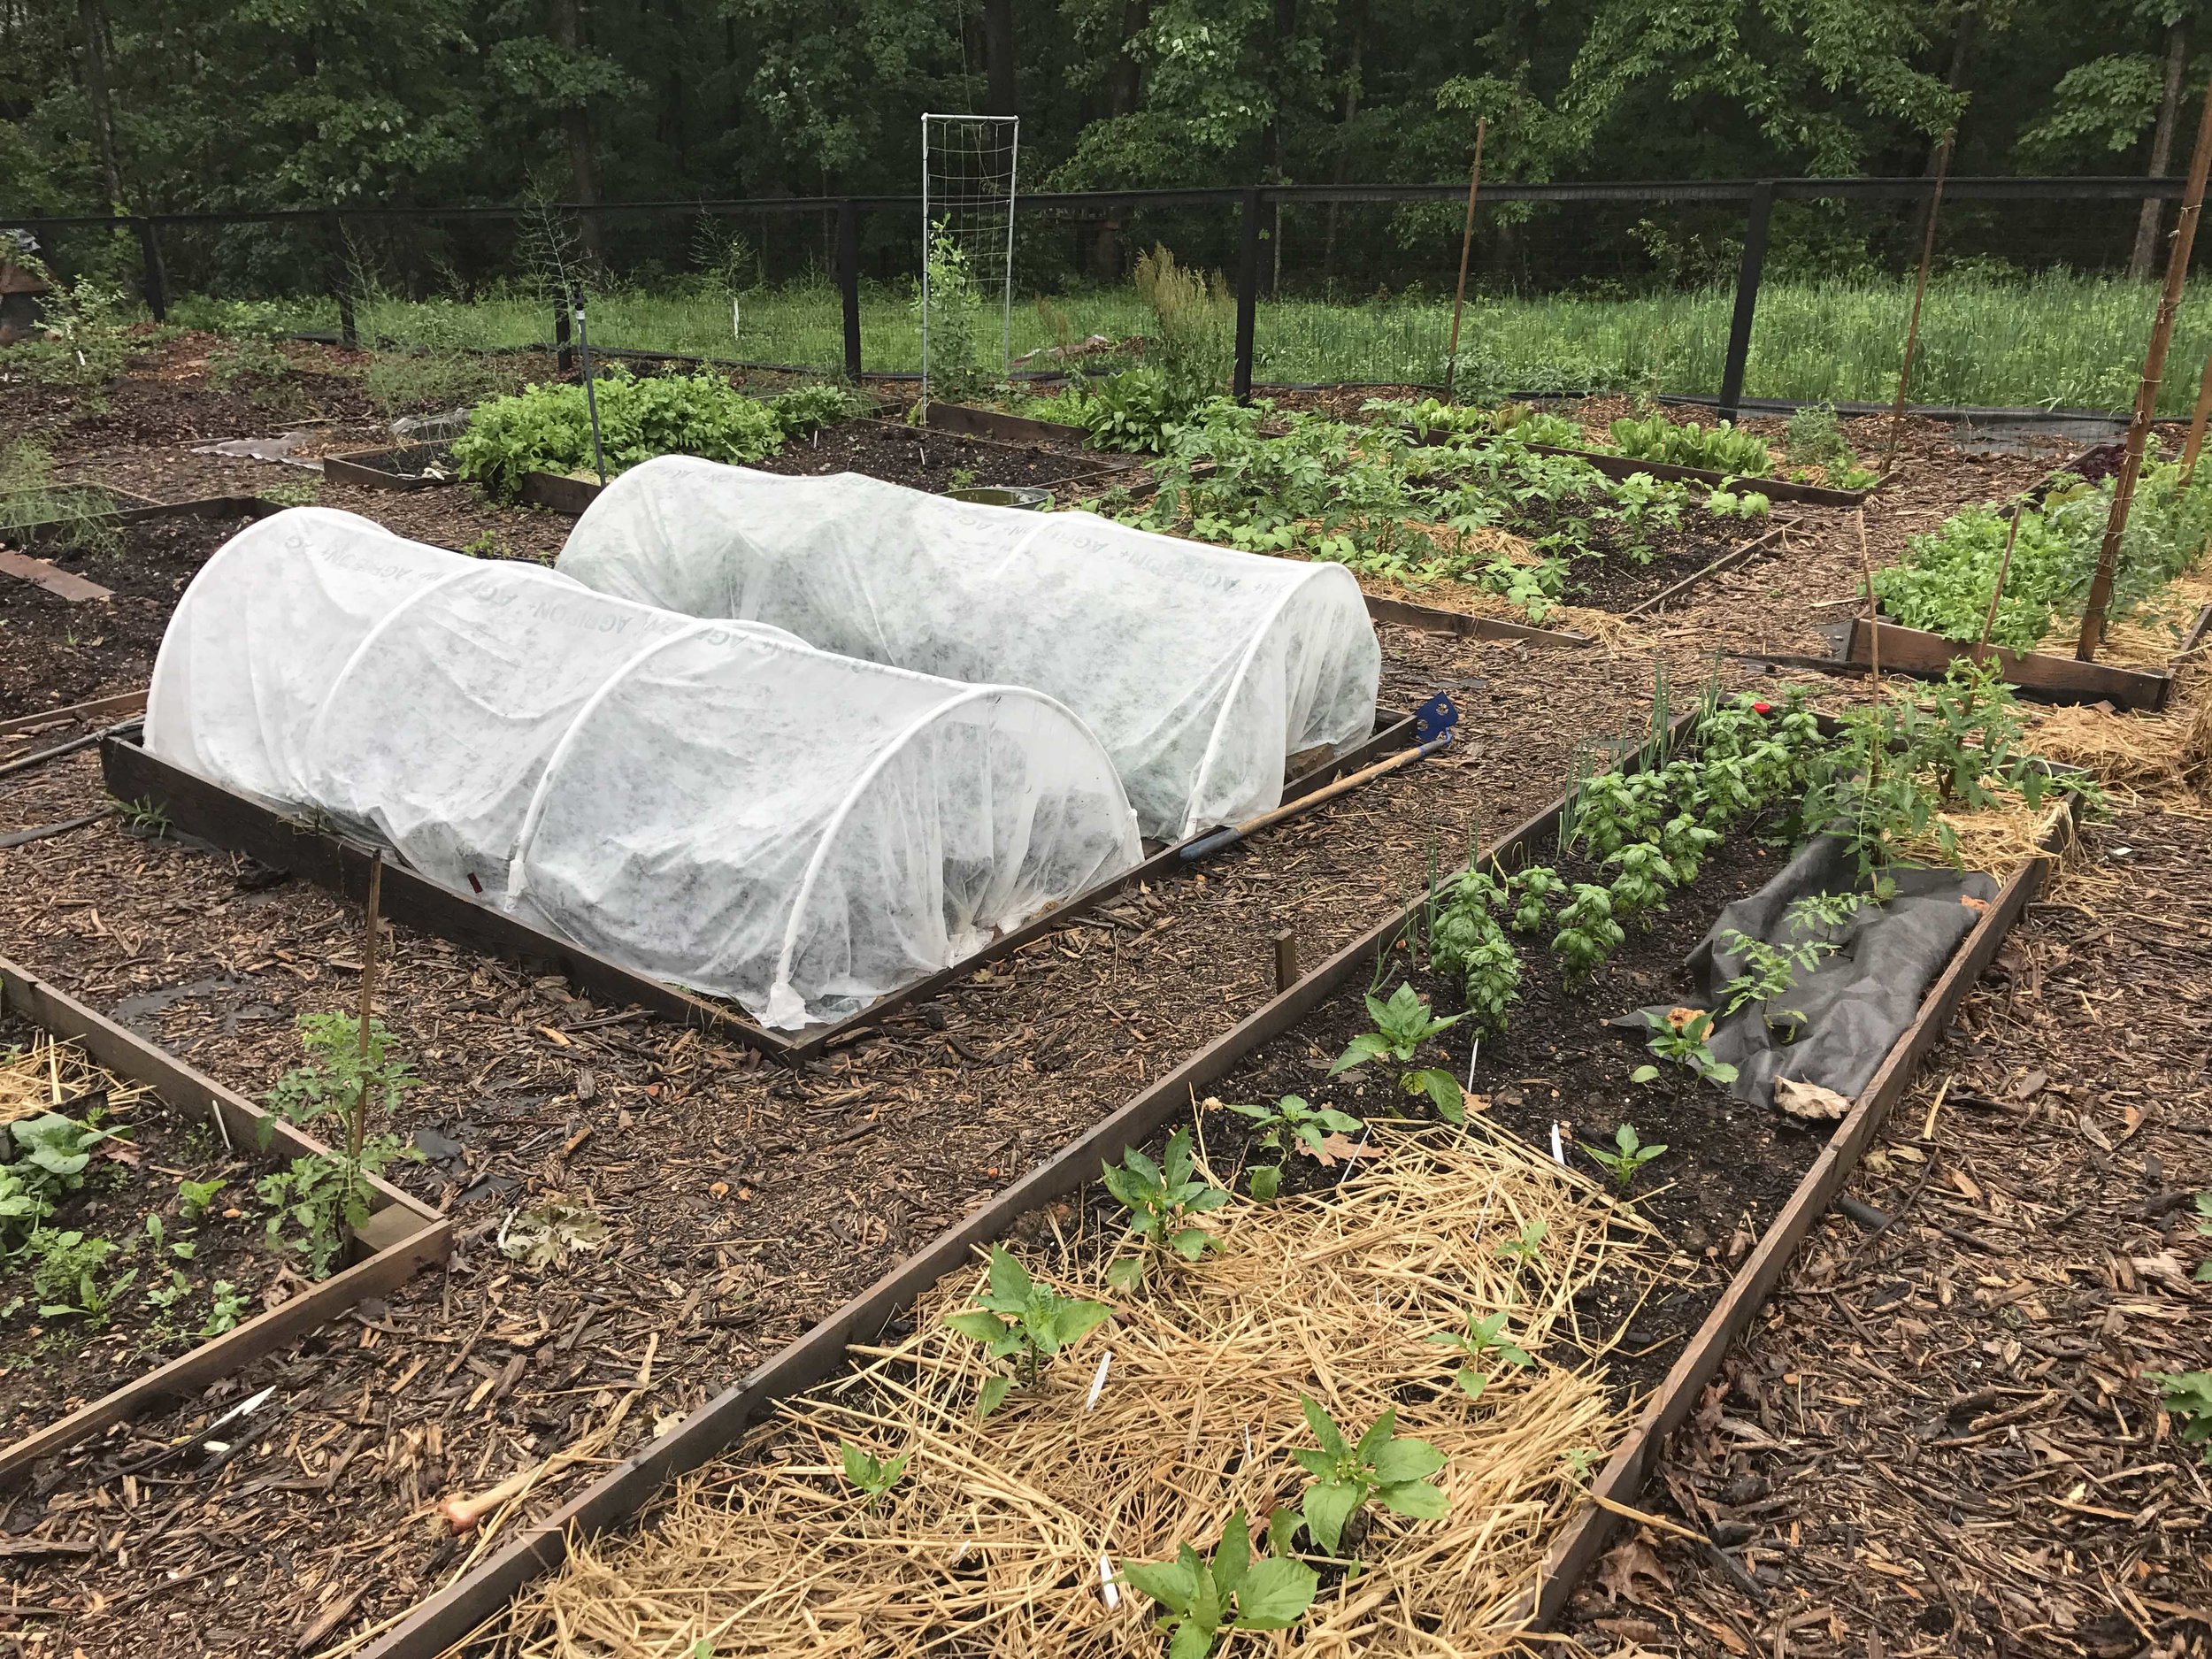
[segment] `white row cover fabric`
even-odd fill
[[[856,474],[793,478],[672,455],[637,465],[608,485],[572,530],[556,568],[598,591],[695,616],[750,619],[782,627],[825,650],[964,681],[1022,684],[1061,701],[1082,718],[1110,752],[1147,835],[1172,839],[1279,805],[1286,758],[1324,744],[1341,749],[1371,734],[1381,656],[1356,580],[1344,566],[1245,554],[1130,528],[1085,512],[1039,513],[961,503]]]
[[[150,692],[145,740],[153,754],[198,775],[388,844],[416,870],[652,977],[736,999],[768,1025],[788,1029],[847,1014],[977,949],[992,936],[1133,864],[1141,855],[1133,814],[1101,745],[1065,708],[1027,688],[967,685],[833,656],[763,624],[694,619],[596,593],[534,565],[480,560],[406,541],[351,513],[299,508],[250,526],[216,552],[186,590],[165,636]]]

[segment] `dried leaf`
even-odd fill
[[[1852,1110],[1852,1102],[1836,1091],[1819,1085],[1778,1077],[1773,1088],[1775,1104],[1786,1114],[1805,1121],[1817,1122],[1840,1120]]]
[[[1671,1594],[1674,1586],[1661,1564],[1655,1551],[1639,1537],[1630,1537],[1609,1551],[1600,1566],[1597,1580],[1613,1601],[1655,1606],[1637,1588],[1640,1580],[1647,1580],[1659,1590]]]
[[[1302,1142],[1299,1143],[1325,1167],[1333,1167],[1338,1162],[1379,1156],[1379,1149],[1373,1146],[1354,1142],[1340,1132],[1325,1137],[1317,1152]]]

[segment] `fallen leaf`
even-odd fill
[[[1775,1104],[1786,1114],[1804,1121],[1834,1121],[1845,1118],[1852,1109],[1852,1102],[1836,1091],[1816,1084],[1778,1077],[1773,1088]]]
[[[1985,915],[1989,912],[1992,907],[1990,902],[1970,895],[1961,895],[1960,899],[1961,904],[1978,914]]]
[[[1979,1202],[1984,1199],[1984,1193],[1974,1181],[1962,1171],[1955,1169],[1950,1171],[1950,1179],[1958,1190],[1969,1200]]]
[[[2029,1072],[2013,1086],[2011,1092],[2014,1099],[2021,1101],[2028,1100],[2048,1087],[2049,1079],[2047,1073],[2039,1069]]]
[[[1638,1589],[1640,1580],[1648,1580],[1658,1589],[1671,1594],[1673,1587],[1655,1551],[1639,1537],[1630,1537],[1609,1551],[1600,1566],[1597,1581],[1613,1601],[1650,1605]]]
[[[2131,1264],[2139,1278],[2165,1285],[2185,1294],[2193,1293],[2193,1283],[2177,1256],[2170,1252],[2162,1252],[2153,1256],[2131,1257]]]
[[[1333,1167],[1339,1162],[1379,1156],[1379,1149],[1375,1147],[1354,1142],[1341,1133],[1331,1134],[1324,1138],[1318,1149],[1306,1148],[1325,1167]]]
[[[1666,1017],[1666,1022],[1672,1030],[1678,1033],[1683,1032],[1694,1022],[1706,1015],[1709,1010],[1684,1006],[1677,1006],[1670,1010]]]

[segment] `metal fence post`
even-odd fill
[[[557,368],[560,373],[566,374],[573,369],[575,361],[572,343],[572,323],[570,311],[565,298],[556,300],[554,336],[557,353]]]
[[[142,279],[143,294],[154,322],[165,323],[167,312],[167,295],[165,272],[154,226],[149,219],[140,217],[134,220],[142,257]]]
[[[1745,240],[1718,402],[1720,416],[1732,420],[1739,415],[1754,319],[1766,250],[1774,191],[1772,180],[1756,180],[1751,188]]]
[[[342,225],[338,213],[334,209],[324,217],[329,241],[329,281],[339,309],[341,342],[349,349],[357,345],[357,320]]]
[[[1261,189],[1256,186],[1247,186],[1243,193],[1241,233],[1236,300],[1235,348],[1233,394],[1240,401],[1249,399],[1253,385],[1262,206]]]
[[[857,381],[862,374],[861,320],[859,286],[858,210],[851,198],[841,199],[837,210],[837,268],[842,310],[843,347],[843,374],[849,381]]]

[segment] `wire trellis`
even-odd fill
[[[983,375],[982,329],[989,300],[999,300],[1002,340],[995,373],[1002,377],[1010,368],[1014,219],[1019,118],[924,113],[922,119],[922,201],[923,270],[921,296],[922,401],[925,410],[933,391],[968,392]]]

